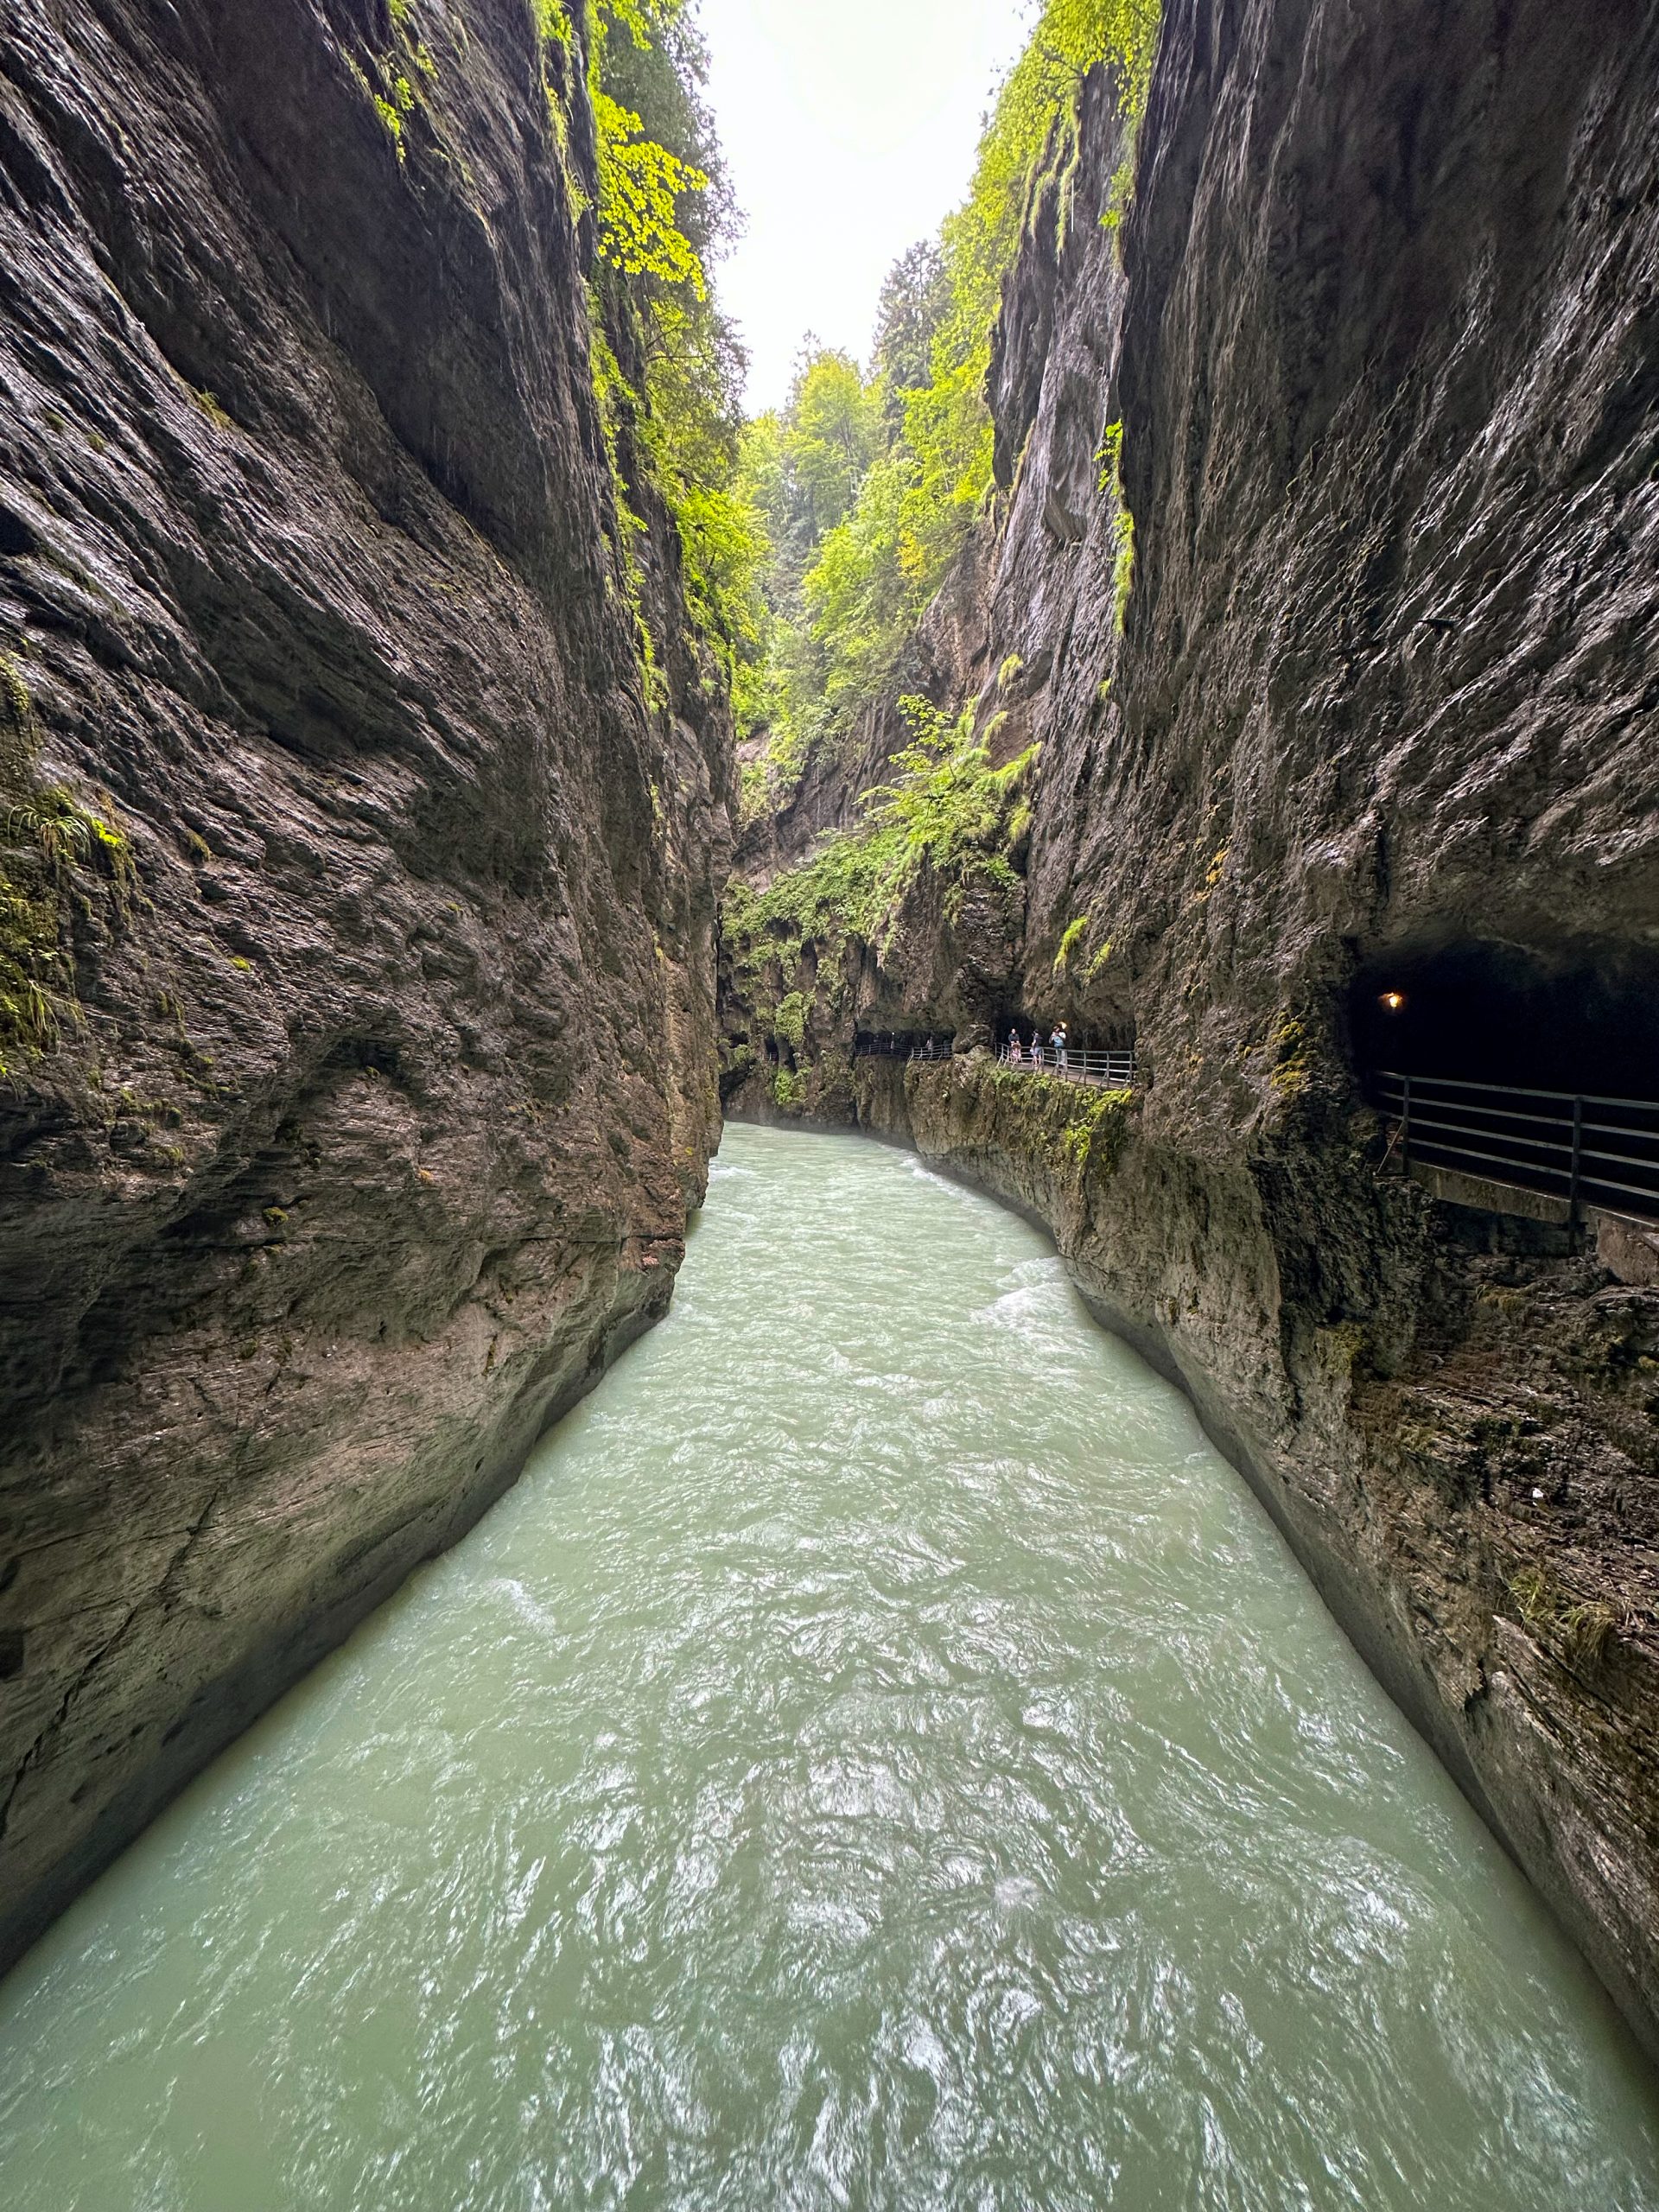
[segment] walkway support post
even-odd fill
[[[1573,1114],[1569,1209],[1569,1243],[1575,1248],[1581,1224],[1580,1181],[1584,1099],[1575,1096],[1573,1103]]]
[[[1402,1077],[1403,1101],[1400,1135],[1402,1169],[1403,1174],[1409,1177],[1410,1161],[1411,1077],[1407,1074]]]

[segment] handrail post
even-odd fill
[[[1576,1243],[1581,1221],[1580,1180],[1582,1142],[1583,1097],[1575,1096],[1573,1103],[1570,1186],[1569,1196],[1569,1239]]]
[[[1401,1152],[1402,1173],[1408,1178],[1410,1170],[1410,1154],[1411,1079],[1408,1074],[1403,1074],[1402,1079],[1403,1100],[1401,1129]]]

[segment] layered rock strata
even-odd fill
[[[719,690],[686,639],[672,530],[637,486],[646,535],[622,531],[588,365],[584,165],[592,146],[577,55],[538,38],[528,7],[387,9],[378,0],[22,0],[0,29],[0,1967],[214,1749],[502,1489],[537,1433],[665,1303],[718,1122],[713,1073],[715,900],[730,806],[729,734]]]
[[[1041,743],[1020,936],[1004,1008],[1137,1042],[1142,1081],[1135,1103],[1079,1135],[1075,1109],[973,1056],[933,1069],[861,1060],[824,1101],[1043,1214],[1096,1308],[1181,1379],[1286,1529],[1341,1620],[1571,1929],[1649,2047],[1659,2049],[1659,1297],[1587,1252],[1552,1257],[1497,1212],[1446,1204],[1396,1173],[1366,1090],[1355,994],[1395,963],[1460,961],[1465,977],[1551,972],[1651,980],[1659,950],[1659,19],[1643,7],[1349,10],[1325,0],[1171,0],[1118,264],[1097,221],[1117,148],[1086,111],[1073,224],[1059,257],[1036,234],[1005,300],[999,452],[1018,472],[979,563],[987,623],[967,688],[984,690],[1012,656],[1027,728]],[[944,1027],[971,1042],[978,1009],[899,936],[854,950],[839,1002],[843,1033]],[[1135,568],[1119,629],[1125,533],[1108,493],[1090,497],[1082,456],[1114,451],[1118,423]],[[739,1103],[777,1113],[750,1075]]]

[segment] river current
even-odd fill
[[[1087,1319],[1046,1242],[1007,1211],[868,1141],[730,1129],[671,1316],[539,1449],[524,1480],[461,1547],[423,1573],[158,1821],[0,1988],[0,2202],[31,2212],[507,2212],[866,2207],[1017,2212],[1659,2212],[1659,2133],[1650,2081],[1587,1972],[1333,1625],[1260,1509],[1175,1393]]]

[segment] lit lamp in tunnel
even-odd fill
[[[1405,995],[1401,991],[1391,989],[1380,994],[1379,1003],[1385,1013],[1392,1015],[1402,1013],[1407,1002]]]

